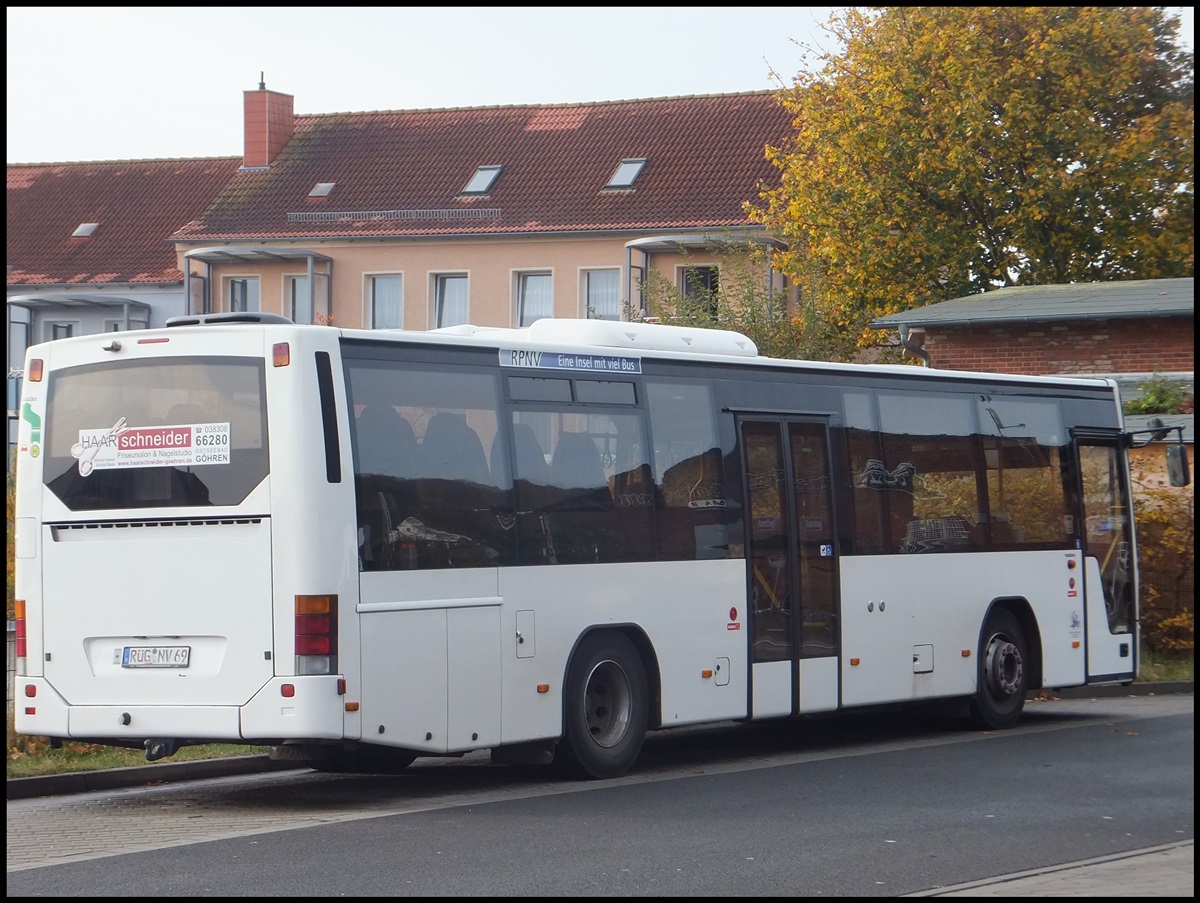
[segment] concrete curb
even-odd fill
[[[139,766],[10,779],[6,781],[7,799],[11,800],[118,789],[179,781],[296,769],[296,763],[270,760],[266,755],[152,764]]]
[[[152,785],[162,783],[277,771],[298,770],[295,762],[275,761],[266,756],[246,756],[234,758],[151,764],[143,766],[10,779],[6,781],[7,800],[14,800]],[[1077,699],[1179,694],[1194,694],[1194,681],[1136,683],[1123,685],[1075,687],[1051,690],[1051,695],[1058,698]]]

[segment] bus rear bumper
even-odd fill
[[[344,739],[345,696],[339,694],[338,676],[315,675],[311,676],[277,677],[270,680],[240,709],[242,738],[248,740],[307,739]]]
[[[146,738],[171,738],[179,740],[210,740],[236,743],[241,740],[238,727],[238,708],[230,706],[73,706],[68,710],[68,737],[77,738],[110,739],[122,745],[140,745]]]
[[[344,696],[338,694],[338,678],[326,676],[272,678],[243,706],[70,705],[43,677],[18,677],[15,681],[15,730],[22,735],[67,739],[79,739],[138,747],[147,738],[215,741],[232,743],[292,739],[342,739],[344,735]]]
[[[15,730],[21,735],[65,738],[69,736],[68,715],[69,708],[66,702],[44,678],[17,676],[14,682],[14,699]]]
[[[25,735],[65,739],[77,739],[122,746],[140,747],[147,738],[163,737],[186,740],[240,741],[238,707],[230,706],[81,705],[71,706],[45,678],[21,677],[16,680],[17,699],[15,725],[17,732]]]

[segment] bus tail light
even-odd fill
[[[289,366],[290,362],[290,347],[288,342],[274,343],[272,350],[272,361],[274,367],[282,367]]]
[[[28,371],[26,375],[29,382],[41,382],[43,378],[44,366],[44,361],[41,359],[31,359],[29,363]]]
[[[25,674],[27,651],[26,601],[18,598],[14,601],[15,643],[16,673]]]
[[[300,675],[332,674],[337,672],[337,595],[296,595],[295,600],[294,638],[295,642],[295,674]]]

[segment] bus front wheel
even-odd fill
[[[576,777],[597,779],[621,776],[632,767],[641,751],[648,723],[648,692],[645,668],[632,642],[621,633],[592,633],[584,639],[573,656],[565,685],[564,730],[556,755],[556,763],[567,773]]]
[[[1006,610],[995,610],[988,619],[981,639],[976,692],[971,702],[972,721],[978,727],[989,730],[1009,728],[1017,722],[1023,710],[1029,681],[1028,658],[1025,636],[1015,616]]]

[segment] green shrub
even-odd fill
[[[1154,376],[1138,385],[1140,395],[1123,403],[1123,410],[1128,415],[1175,414],[1194,413],[1194,391],[1177,382],[1169,380],[1160,374],[1156,367]]]

